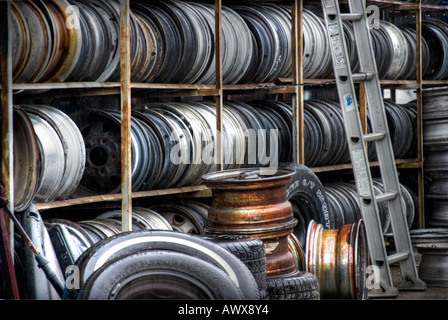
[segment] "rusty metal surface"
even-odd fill
[[[297,272],[296,261],[292,251],[289,250],[288,235],[292,233],[292,229],[288,229],[288,234],[278,237],[271,237],[260,238],[263,242],[264,247],[266,255],[266,276],[268,279],[273,277],[293,275]]]
[[[365,273],[367,265],[368,255],[364,226],[362,219],[356,223],[352,224],[347,224],[338,229],[323,229],[323,226],[313,221],[310,222],[308,229],[306,247],[306,270],[316,275],[319,281],[320,291],[322,298],[338,299],[367,299],[367,291],[365,283]]]
[[[14,194],[13,149],[13,99],[12,85],[13,81],[12,66],[12,42],[11,29],[7,26],[11,25],[12,18],[11,9],[11,2],[7,1],[0,2],[0,53],[1,93],[1,153],[2,157],[1,172],[1,178],[3,185],[3,192],[2,196],[9,200],[10,204],[9,209],[14,213]],[[9,233],[9,241],[11,253],[14,254],[14,225],[7,217],[5,222]]]
[[[289,250],[292,254],[293,255],[297,271],[298,270],[305,270],[305,253],[301,244],[297,237],[296,237],[294,233],[291,233],[288,237],[288,246]]]
[[[242,232],[250,234],[263,233],[284,230],[292,227],[297,223],[293,217],[291,204],[286,200],[286,185],[291,179],[291,172],[288,170],[279,170],[275,176],[266,176],[256,180],[238,180],[238,176],[242,173],[256,171],[249,169],[243,169],[239,170],[226,170],[226,171],[208,174],[202,177],[206,186],[212,189],[212,205],[209,210],[208,219],[206,226],[211,232],[230,232],[235,233]]]
[[[262,239],[266,254],[266,278],[289,275],[297,272],[297,252],[290,250],[291,244],[288,237],[292,234],[293,228],[298,222],[293,216],[292,207],[286,197],[286,186],[291,180],[292,170],[279,170],[273,175],[262,175],[260,169],[237,169],[211,173],[203,176],[204,184],[212,190],[212,203],[209,208],[208,215],[204,230],[209,233],[220,234],[234,234],[245,235],[255,239]]]
[[[121,105],[121,180],[122,206],[122,231],[128,231],[132,230],[132,166],[131,135],[131,62],[130,64],[131,54],[130,23],[130,0],[120,0],[120,45],[121,51],[120,56],[121,84],[122,82],[120,99]]]

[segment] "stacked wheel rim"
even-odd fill
[[[212,234],[240,234],[263,240],[266,253],[267,267],[267,278],[280,275],[294,274],[297,270],[294,257],[288,247],[288,237],[292,232],[297,220],[293,217],[292,206],[286,198],[286,185],[290,182],[293,170],[279,170],[274,174],[263,173],[263,169],[237,169],[203,175],[204,184],[212,190],[212,204],[209,209],[205,231]]]
[[[313,221],[308,225],[306,256],[305,260],[307,271],[316,275],[319,280],[321,297],[326,298],[359,299],[366,299],[367,293],[365,283],[365,272],[368,260],[367,242],[363,223],[360,219],[357,223],[345,225],[339,229],[323,229],[322,225],[318,224]]]

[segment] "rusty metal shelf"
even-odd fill
[[[13,89],[16,93],[28,91],[32,95],[37,91],[58,91],[60,95],[88,95],[101,95],[120,94],[121,82],[54,82],[52,83],[17,83],[13,84]],[[163,94],[164,91],[175,91],[173,95],[218,96],[220,92],[216,85],[190,84],[173,84],[151,83],[131,83],[130,88],[136,90],[140,89],[151,90],[157,95]],[[273,83],[247,84],[223,85],[222,90],[226,92],[235,92],[239,93],[244,92],[249,93],[260,92],[260,91],[273,94],[280,93],[294,93],[295,88],[290,79],[281,79],[279,84]]]
[[[334,85],[334,79],[304,79],[301,67],[303,62],[302,50],[303,44],[302,19],[303,4],[304,0],[269,0],[273,2],[290,3],[292,9],[293,73],[291,79],[278,79],[277,83],[258,84],[222,85],[221,62],[221,8],[222,2],[229,3],[233,0],[214,0],[215,5],[216,57],[216,73],[217,83],[212,85],[181,84],[131,83],[128,71],[124,70],[129,63],[129,47],[123,43],[122,48],[122,82],[90,82],[38,83],[13,84],[9,83],[10,79],[2,80],[5,85],[1,90],[3,115],[11,108],[14,93],[22,92],[27,95],[38,91],[47,90],[49,95],[72,96],[95,95],[120,95],[122,99],[122,105],[126,106],[122,111],[124,115],[130,113],[130,107],[131,93],[146,90],[155,95],[184,96],[211,96],[216,97],[217,122],[217,130],[222,129],[223,94],[291,94],[293,101],[293,133],[294,161],[298,163],[304,163],[304,134],[303,130],[304,116],[303,112],[304,94],[304,86],[325,85]],[[129,185],[125,185],[121,194],[82,198],[47,204],[37,204],[41,209],[53,206],[64,207],[74,205],[78,202],[88,203],[88,201],[100,202],[109,201],[123,201],[123,210],[127,211],[131,209],[131,200],[136,197],[148,197],[167,194],[179,194],[187,192],[206,192],[206,190],[186,189],[182,188],[133,193]],[[393,0],[372,0],[372,2],[385,3],[392,5],[384,10],[416,10],[417,40],[421,32],[421,11],[434,10],[442,11],[448,9],[443,6],[434,6],[417,3],[405,3]],[[424,85],[447,85],[448,81],[422,81],[421,76],[417,75],[418,80],[382,80],[381,84],[387,87],[398,89],[415,89],[419,92]],[[126,31],[126,21],[129,10],[130,0],[120,0],[122,15],[120,23],[122,30],[123,41],[129,41],[129,35]],[[397,160],[397,165],[401,168],[423,168],[421,142],[418,159],[404,160]],[[340,170],[351,168],[351,164],[325,167],[311,168],[316,172]],[[130,119],[122,121],[124,137],[130,137]],[[9,126],[10,117],[2,117],[2,127]],[[3,151],[10,151],[12,145],[4,142]],[[10,173],[2,172],[3,180],[8,182]],[[420,118],[418,135],[422,136],[422,126]],[[130,143],[125,143],[124,150],[130,151]],[[8,72],[3,72],[3,78],[12,77]],[[1,9],[7,8],[6,1],[1,2]],[[2,135],[3,141],[8,141],[7,132]],[[249,2],[265,2],[265,0],[245,0]],[[222,156],[218,142],[218,159]],[[129,181],[130,174],[128,170],[125,178]],[[3,41],[0,45],[2,51],[5,47]],[[419,111],[421,115],[421,98],[419,104]],[[421,185],[424,177],[420,177]],[[2,66],[7,64],[2,61]]]
[[[380,80],[380,84],[381,84],[383,88],[405,89],[418,89],[419,86],[418,81],[414,80],[386,80],[382,79],[384,80]],[[304,81],[304,85],[313,86],[336,85],[335,80],[333,79],[305,79]],[[448,81],[444,82],[448,84]]]
[[[418,159],[396,159],[395,162],[397,166],[397,167],[405,169],[417,169],[422,167],[422,162],[419,162]],[[341,164],[328,166],[318,167],[311,168],[312,171],[316,173],[335,171],[342,170],[352,169],[353,167],[351,163],[347,163],[345,164]],[[379,163],[376,161],[372,161],[374,162],[370,162],[370,167],[378,167]]]
[[[46,210],[73,206],[90,204],[94,203],[109,202],[119,202],[122,198],[122,194],[109,194],[105,195],[98,195],[64,200],[51,202],[47,203],[40,203],[34,204],[38,210]],[[132,193],[132,198],[134,199],[161,196],[185,194],[189,194],[189,197],[196,196],[209,197],[211,192],[207,187],[203,185],[193,186],[174,188],[167,189],[161,190],[155,190],[135,192]]]

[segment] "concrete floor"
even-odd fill
[[[423,291],[399,291],[398,297],[390,298],[386,298],[392,300],[448,300],[448,287],[438,287],[429,286]],[[400,271],[399,267],[391,267],[391,271],[394,282],[394,284],[396,280],[398,282],[401,278]]]

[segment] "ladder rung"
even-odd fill
[[[365,135],[364,136],[364,141],[368,142],[369,141],[376,141],[381,140],[385,137],[385,133],[370,133]]]
[[[373,73],[369,73],[363,72],[361,73],[356,73],[352,74],[352,78],[353,82],[358,82],[370,80],[372,79],[374,74]]]
[[[357,21],[361,19],[363,15],[358,13],[342,13],[341,15],[340,13],[341,20],[352,21]]]
[[[388,263],[391,264],[401,261],[406,260],[409,256],[409,252],[399,252],[394,254],[393,254],[387,257]]]
[[[394,199],[397,195],[397,193],[395,192],[387,192],[379,195],[375,195],[377,196],[375,197],[377,202],[381,202],[390,200]]]

